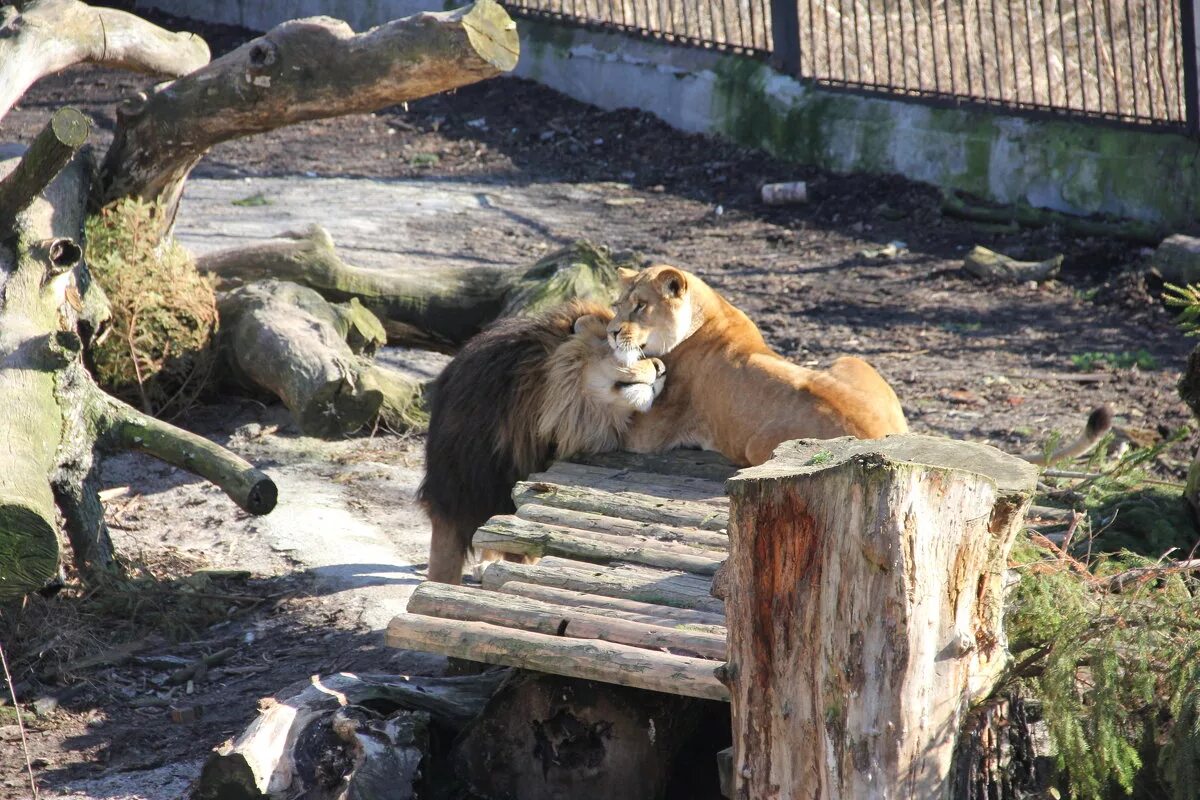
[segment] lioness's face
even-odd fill
[[[644,356],[662,356],[669,352],[692,332],[692,310],[686,276],[682,271],[669,266],[657,265],[640,272],[621,268],[622,292],[613,308],[614,316],[607,326],[608,340],[618,361],[629,365]]]

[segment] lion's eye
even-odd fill
[[[633,313],[641,313],[644,309],[646,304],[640,302],[634,307]]]

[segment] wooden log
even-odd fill
[[[494,516],[474,534],[473,547],[516,555],[540,557],[559,556],[575,560],[605,564],[621,561],[702,575],[712,575],[722,561],[711,553],[684,545],[665,543],[655,546],[623,536],[559,527],[528,521],[512,515]]]
[[[531,565],[502,562],[491,563],[483,572],[483,586],[493,590],[511,580],[605,596],[623,598],[642,602],[721,614],[725,611],[723,603],[709,595],[709,581],[677,573],[660,572],[656,575],[626,570],[600,569],[578,562],[570,562],[573,566],[563,566],[561,560],[547,559],[540,564]]]
[[[184,75],[206,64],[210,58],[208,46],[200,37],[189,33],[171,33],[132,14],[108,8],[93,7],[76,0],[28,0],[0,7],[0,120],[38,79],[83,62],[167,76]]]
[[[565,484],[521,481],[513,489],[514,504],[519,508],[526,503],[530,503],[623,518],[636,521],[682,527],[691,527],[712,531],[724,531],[728,525],[728,512],[719,506],[693,501],[670,501],[663,498],[631,491],[611,492]]]
[[[530,474],[528,481],[578,485],[611,492],[635,491],[643,494],[715,504],[727,509],[729,501],[725,495],[723,482],[699,478],[638,471],[622,468],[617,468],[557,461],[544,472]]]
[[[14,169],[0,181],[0,228],[12,227],[17,215],[28,207],[32,202],[54,179],[86,141],[90,130],[90,120],[74,108],[63,108],[55,112],[50,120],[34,139]]]
[[[288,407],[301,431],[307,435],[335,437],[355,432],[377,418],[383,408],[410,410],[416,423],[420,416],[414,406],[421,398],[421,385],[398,374],[391,374],[364,357],[384,342],[384,330],[372,313],[354,301],[340,306],[329,303],[313,290],[287,282],[268,280],[249,284],[219,297],[218,308],[221,320],[220,346],[224,363],[233,379],[244,387],[266,392],[280,399]]]
[[[395,765],[395,752],[386,752],[397,743],[408,749],[419,732],[409,729],[414,736],[405,738],[403,727],[413,720],[402,713],[392,724],[371,725],[375,730],[363,731],[364,726],[336,720],[335,715],[348,709],[370,708],[389,715],[397,710],[422,712],[453,731],[460,731],[477,716],[506,675],[495,672],[467,677],[441,678],[411,678],[404,676],[343,673],[313,678],[291,685],[261,703],[258,718],[237,738],[217,747],[205,764],[192,796],[197,800],[216,800],[229,797],[260,798],[301,795],[307,789],[315,789],[330,777],[314,774],[325,747],[337,747],[335,737],[352,746],[351,757],[358,762],[355,772],[364,771],[364,784],[373,782],[379,760],[367,765],[371,740],[392,740],[389,747],[372,748],[384,767]],[[328,735],[335,725],[339,730],[334,736]],[[389,797],[383,794],[356,796]]]
[[[972,276],[981,280],[1014,283],[1024,283],[1030,281],[1043,281],[1055,276],[1060,270],[1063,260],[1062,254],[1040,262],[1028,262],[1020,261],[977,245],[964,257],[963,268]]]
[[[1003,585],[1008,555],[1037,481],[1036,467],[987,446],[909,434],[875,441],[845,440],[791,442],[780,447],[773,459],[730,480],[733,525],[728,566],[729,680],[733,705],[735,797],[948,798],[954,745],[967,709],[988,694],[1008,660],[1002,623]]]
[[[728,551],[728,534],[697,529],[650,523],[599,514],[545,506],[537,503],[525,503],[516,510],[516,517],[534,522],[587,531],[596,531],[619,536],[637,536],[665,543],[677,543],[723,553]]]
[[[672,655],[604,641],[545,635],[478,622],[449,621],[413,614],[395,616],[385,633],[388,646],[412,650],[445,654],[453,657],[504,665],[673,694],[717,700],[728,700],[728,692],[714,675],[715,661]]]
[[[470,84],[514,69],[519,49],[516,25],[494,0],[480,1],[453,11],[423,13],[392,21],[357,35],[343,22],[324,17],[287,21],[200,69],[118,108],[115,138],[100,170],[104,204],[129,195],[162,202],[171,225],[187,174],[209,148],[220,142],[308,120],[368,112]]]
[[[718,453],[711,451],[678,449],[665,454],[640,454],[618,451],[577,456],[573,460],[583,464],[629,469],[634,471],[688,476],[723,482],[735,474],[739,469]]]
[[[276,241],[208,254],[198,259],[197,268],[216,277],[223,288],[233,288],[253,281],[275,278],[306,286],[334,304],[357,299],[383,322],[389,343],[452,352],[498,316],[533,313],[578,296],[601,298],[606,302],[614,297],[619,280],[616,266],[606,254],[583,240],[548,254],[526,270],[484,266],[415,271],[370,269],[347,264],[339,255],[330,236],[322,227],[313,225],[303,232],[281,234]]]
[[[580,639],[596,639],[653,650],[664,649],[673,654],[725,660],[725,636],[710,633],[682,630],[589,613],[585,610],[515,595],[490,592],[427,581],[415,590],[408,603],[408,612],[437,618],[481,622],[554,636],[562,636]]]
[[[501,688],[480,717],[480,721],[457,742],[452,756],[456,774],[462,777],[471,796],[520,800],[611,800],[617,798],[652,800],[675,797],[697,800],[712,797],[718,777],[712,757],[718,746],[703,736],[728,710],[725,704],[556,676],[521,672]],[[680,774],[697,779],[681,786]]]
[[[679,628],[686,627],[693,630],[725,636],[725,617],[720,614],[648,603],[621,598],[609,597],[523,582],[518,580],[511,580],[493,588],[497,593],[512,594],[581,609],[599,611],[608,616],[663,627]]]

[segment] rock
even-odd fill
[[[1151,266],[1156,269],[1165,281],[1180,285],[1200,282],[1200,238],[1179,234],[1175,234],[1162,241],[1151,257],[1150,262]]]

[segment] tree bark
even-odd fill
[[[329,775],[317,775],[317,766],[348,774],[338,775],[342,788],[350,787],[348,796],[369,800],[408,796],[403,781],[413,782],[415,769],[424,750],[423,731],[431,718],[435,725],[456,733],[477,716],[507,673],[493,672],[467,678],[410,678],[406,676],[341,674],[314,678],[289,686],[260,704],[260,715],[239,737],[218,747],[206,762],[192,796],[196,800],[214,800],[227,797],[262,798],[283,796],[328,797]],[[336,755],[348,751],[351,763],[338,766]],[[396,795],[380,790],[390,784]],[[415,720],[412,711],[425,717]]]
[[[304,121],[371,111],[470,84],[514,69],[519,49],[516,25],[494,0],[480,0],[472,5],[449,12],[427,12],[396,20],[356,35],[344,22],[322,17],[285,22],[216,61],[119,108],[116,135],[101,170],[103,204],[128,195],[162,202],[167,226],[172,225],[186,176],[206,151],[216,143]]]
[[[657,800],[665,795],[681,759],[687,772],[708,771],[709,786],[717,785],[716,744],[706,750],[691,736],[706,718],[725,714],[723,704],[549,675],[519,673],[499,690],[478,720],[455,747],[454,764],[474,796],[527,800],[635,800]],[[680,796],[695,797],[704,795],[692,792]]]
[[[1002,625],[1003,581],[1008,555],[1035,486],[1036,467],[989,447],[921,436],[898,436],[876,441],[845,439],[786,443],[769,463],[742,472],[728,483],[732,504],[731,552],[728,567],[729,682],[733,706],[735,798],[948,798],[951,759],[966,709],[987,695],[1008,659]]]
[[[90,6],[77,0],[27,0],[23,3],[0,7],[0,120],[18,102],[28,88],[39,79],[77,63],[88,62],[158,75],[177,76],[184,75],[208,63],[210,55],[206,42],[194,34],[168,32],[131,14],[113,9]]]
[[[89,169],[77,158],[25,207],[0,239],[0,407],[9,411],[0,421],[0,441],[7,443],[0,457],[0,601],[12,600],[56,578],[60,560],[58,522],[60,511],[79,571],[88,580],[100,579],[113,568],[112,548],[96,492],[99,455],[109,451],[139,447],[157,455],[175,453],[173,463],[212,478],[254,513],[265,513],[273,505],[274,485],[246,462],[185,431],[151,420],[99,390],[82,365],[82,342],[77,332],[81,312],[103,316],[79,256]],[[0,176],[15,172],[52,178],[43,161],[25,168],[15,159],[0,163]],[[51,120],[49,135],[62,144]]]
[[[305,231],[284,233],[274,242],[208,254],[198,259],[197,268],[216,277],[222,289],[268,278],[290,281],[313,289],[330,302],[341,303],[355,298],[383,322],[389,344],[426,348],[451,353],[498,316],[534,313],[575,297],[596,297],[606,301],[615,297],[618,278],[615,264],[602,252],[583,241],[549,254],[525,271],[496,267],[445,268],[432,274],[372,269],[348,265],[338,254],[330,236],[321,226],[312,226]]]
[[[350,434],[382,416],[393,425],[420,422],[421,384],[372,363],[369,357],[384,340],[384,331],[377,318],[355,300],[340,306],[328,303],[316,291],[288,282],[269,280],[253,283],[220,296],[217,307],[222,321],[220,340],[223,361],[233,379],[244,387],[267,392],[281,399],[305,435],[333,437]]]

